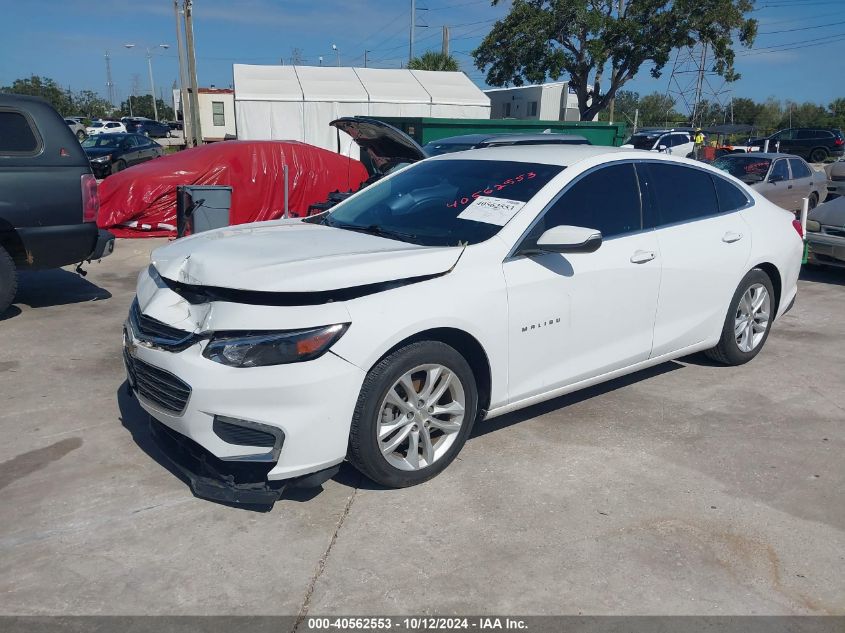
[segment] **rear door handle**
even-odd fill
[[[729,231],[729,232],[725,233],[722,239],[723,242],[727,243],[731,243],[736,242],[742,239],[743,235],[742,234]]]
[[[631,256],[630,260],[632,263],[639,264],[645,263],[655,259],[656,255],[655,252],[651,251],[638,250]]]

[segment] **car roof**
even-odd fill
[[[800,157],[795,155],[782,153],[768,152],[739,152],[732,154],[728,154],[722,157],[724,158],[729,157],[746,157],[770,159],[783,158],[788,158],[795,159]]]
[[[618,154],[627,155],[642,159],[642,152],[613,147],[588,145],[547,144],[548,145],[519,145],[497,146],[468,150],[463,152],[446,154],[430,158],[430,160],[495,160],[568,166],[583,160],[604,155],[612,156]]]

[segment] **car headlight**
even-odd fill
[[[809,232],[818,232],[821,230],[821,226],[819,222],[814,220],[809,220],[809,218],[806,222],[806,230]]]
[[[105,163],[110,161],[111,159],[111,155],[106,155],[104,156],[97,157],[91,159],[91,162],[101,163]]]
[[[215,362],[234,367],[257,367],[301,362],[317,358],[327,351],[345,332],[349,323],[300,330],[254,333],[216,332],[203,351],[203,356]]]

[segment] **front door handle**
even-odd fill
[[[655,259],[656,256],[655,252],[651,251],[638,250],[631,256],[630,260],[632,263],[639,264],[645,263]]]
[[[741,233],[737,233],[729,231],[729,232],[725,233],[722,239],[723,242],[727,243],[731,243],[736,242],[742,239],[743,235]]]

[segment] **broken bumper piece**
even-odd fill
[[[204,499],[237,505],[258,506],[268,506],[267,510],[280,498],[286,486],[294,482],[286,481],[267,481],[267,474],[273,467],[274,463],[248,462],[229,462],[218,459],[198,444],[151,418],[150,427],[152,436],[173,467],[188,483],[195,496]]]
[[[174,469],[186,480],[195,496],[203,499],[241,506],[260,506],[269,511],[287,488],[317,488],[330,479],[340,470],[340,464],[295,478],[279,481],[267,480],[267,475],[276,462],[242,462],[221,460],[193,441],[150,417],[150,427],[151,435]]]

